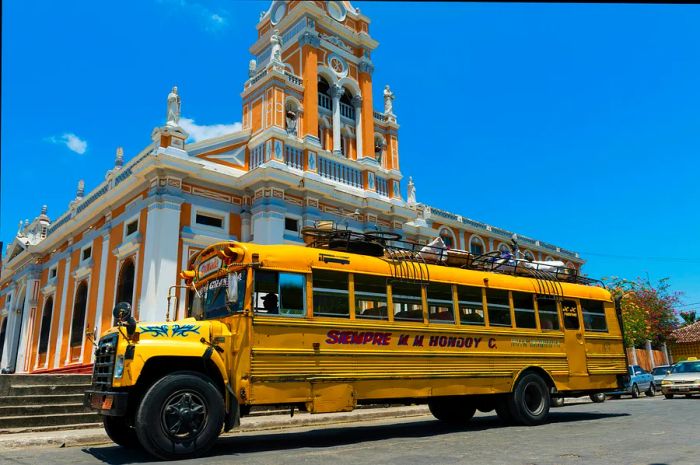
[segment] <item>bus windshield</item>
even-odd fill
[[[208,282],[198,289],[198,295],[194,296],[192,312],[192,316],[199,320],[217,318],[225,316],[242,311],[244,305],[245,289],[247,270],[229,273],[228,275],[215,278]]]

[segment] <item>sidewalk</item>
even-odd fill
[[[228,433],[221,434],[223,437],[245,432],[275,430],[298,427],[358,422],[389,418],[400,418],[430,415],[427,405],[417,406],[374,408],[359,409],[351,412],[320,414],[313,414],[296,412],[294,416],[278,414],[274,415],[245,417],[241,419],[241,426]],[[0,451],[10,449],[37,447],[68,447],[112,443],[102,428],[5,434],[0,435]]]

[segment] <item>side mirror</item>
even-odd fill
[[[120,302],[114,307],[113,311],[113,315],[116,321],[118,326],[122,325],[126,327],[127,334],[130,338],[134,333],[136,329],[136,323],[135,319],[131,316],[131,305],[127,302]]]

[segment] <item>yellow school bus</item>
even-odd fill
[[[127,304],[117,304],[114,315],[119,324],[102,335],[96,350],[93,386],[86,394],[86,404],[103,414],[105,430],[116,443],[127,446],[138,444],[157,457],[168,459],[199,455],[212,446],[221,431],[233,429],[252,406],[277,405],[313,413],[350,411],[359,404],[381,402],[426,403],[437,420],[457,424],[467,423],[476,411],[494,411],[505,422],[532,426],[546,421],[551,398],[598,393],[617,389],[627,373],[619,313],[609,291],[569,269],[491,254],[475,257],[465,252],[402,242],[393,234],[306,230],[310,246],[229,242],[212,245],[196,255],[181,275],[188,290],[188,318],[178,321],[136,323]]]

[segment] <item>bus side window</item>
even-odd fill
[[[452,286],[448,284],[438,283],[433,283],[427,286],[427,300],[429,321],[432,323],[454,323],[454,316],[452,294]]]
[[[305,316],[305,275],[294,273],[287,273],[281,272],[279,275],[279,293],[280,297],[279,308],[279,314],[286,316],[294,316],[296,317]]]
[[[361,319],[373,319],[388,320],[386,279],[384,277],[358,274],[354,274],[354,289],[356,312],[356,318]]]
[[[482,295],[482,288],[463,286],[458,286],[458,300],[460,320],[461,324],[478,325],[485,325]]]
[[[304,297],[305,283],[305,276],[301,274],[261,270],[256,270],[255,275],[253,305],[254,313],[264,315],[305,316],[305,301]]]
[[[563,300],[561,303],[565,329],[570,330],[576,330],[580,328],[580,323],[578,318],[577,307],[576,302],[572,300]]]
[[[555,299],[538,298],[537,302],[540,321],[541,329],[545,331],[550,330],[560,330],[559,318]]]
[[[254,276],[254,284],[253,307],[255,313],[262,314],[279,314],[279,296],[278,273],[273,271],[260,270],[256,270]]]
[[[421,289],[421,285],[412,283],[396,282],[392,284],[392,297],[394,309],[394,317],[395,321],[423,321],[423,311]]]
[[[508,291],[490,289],[486,289],[487,305],[487,309],[489,317],[489,322],[491,326],[512,326],[510,314],[510,306],[509,302]]]
[[[349,318],[349,286],[348,273],[314,269],[312,273],[313,285],[313,310],[314,316],[324,316]]]
[[[588,300],[582,299],[581,304],[585,330],[590,331],[607,332],[607,327],[604,307],[604,303],[601,301]]]
[[[534,295],[529,293],[525,293],[513,291],[512,294],[515,313],[516,327],[521,328],[536,328],[536,324],[534,304]]]

